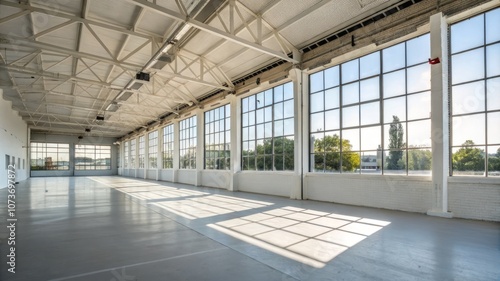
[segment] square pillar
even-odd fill
[[[432,150],[432,196],[433,202],[432,209],[427,212],[428,215],[451,218],[454,215],[448,211],[448,191],[447,187],[449,171],[449,130],[448,123],[449,119],[448,98],[449,57],[448,52],[448,26],[445,18],[442,13],[434,14],[430,19],[430,23],[431,59],[439,58],[441,62],[436,64],[431,65],[431,128]]]

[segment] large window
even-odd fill
[[[165,169],[169,169],[173,168],[173,164],[174,144],[174,128],[173,124],[172,124],[163,128],[163,151],[162,155],[163,159],[163,168]]]
[[[125,141],[124,143],[123,160],[123,166],[124,168],[128,168],[129,154],[129,141]]]
[[[82,145],[76,145],[75,150],[75,170],[107,170],[111,169],[111,146]]]
[[[458,23],[451,25],[451,112],[452,126],[451,130],[452,158],[452,169],[454,175],[475,175],[500,176],[500,60],[500,8],[493,10]]]
[[[197,138],[197,119],[195,115],[190,118],[180,121],[180,157],[180,169],[196,169],[196,160]]]
[[[264,170],[269,171],[294,170],[294,111],[293,84],[290,82],[242,99],[242,170]]]
[[[393,174],[429,174],[431,169],[430,110],[430,70],[428,62],[430,43],[428,34],[413,39],[310,75],[310,170],[315,172]]]
[[[69,170],[69,144],[46,143],[42,143],[32,142],[30,146],[31,150],[31,170]]]
[[[230,169],[230,105],[225,105],[205,112],[205,169],[220,169],[218,170]]]
[[[150,133],[149,132],[148,139],[148,168],[152,169],[156,169],[157,167],[158,147],[158,131],[154,131]]]
[[[136,167],[136,139],[132,139],[131,141],[130,139],[130,167],[131,169],[135,169]]]
[[[145,136],[143,135],[144,136],[140,136],[138,140],[138,168],[145,168]]]

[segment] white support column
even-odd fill
[[[137,135],[133,140],[135,144],[134,159],[135,159],[134,164],[134,178],[137,178],[137,173],[139,165],[138,153],[139,151],[139,138]]]
[[[196,129],[197,131],[197,135],[196,142],[197,140],[196,155],[196,179],[195,186],[202,186],[202,173],[204,169],[204,163],[205,159],[204,154],[204,117],[204,113],[202,109],[196,109],[195,111],[197,118],[197,125]]]
[[[305,136],[302,130],[304,125],[304,121],[302,117],[303,107],[303,80],[304,82],[303,72],[298,68],[293,68],[289,71],[289,75],[292,80],[293,85],[294,97],[294,145],[294,167],[295,175],[301,179],[296,186],[291,189],[290,199],[303,199],[303,164],[304,160],[303,155],[303,149],[304,143],[307,143],[307,133]]]
[[[180,156],[180,151],[179,153],[180,145],[180,132],[179,130],[180,128],[178,119],[173,122],[174,138],[174,143],[173,148],[174,146],[173,157],[173,163],[172,178],[172,182],[176,183],[177,181],[178,183],[178,172],[180,165],[179,166]]]
[[[160,128],[157,128],[158,133],[157,144],[157,162],[156,175],[156,179],[157,181],[160,180],[160,174],[163,167],[163,160],[162,156],[163,146],[163,127],[158,127]]]
[[[149,131],[146,131],[144,137],[144,160],[143,177],[144,179],[148,179],[147,178],[148,171],[150,167],[149,166]]]
[[[241,104],[240,100],[234,95],[228,95],[226,98],[230,99],[230,113],[231,111],[230,126],[231,129],[230,134],[230,141],[231,151],[230,149],[231,175],[230,184],[228,188],[229,191],[238,191],[238,175],[241,171],[241,138],[240,140],[241,132]]]
[[[449,171],[449,132],[448,121],[449,117],[448,102],[448,79],[449,75],[448,70],[449,63],[448,54],[448,29],[446,19],[441,12],[430,17],[431,59],[439,58],[441,63],[431,65],[431,109],[432,159],[433,208],[426,213],[430,215],[450,218],[454,215],[448,211],[448,198],[447,183]]]

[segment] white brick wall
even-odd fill
[[[432,183],[430,177],[394,176],[369,175],[323,174],[307,174],[305,178],[305,192],[306,199],[346,204],[398,210],[425,213],[432,207]]]
[[[500,221],[500,179],[490,178],[476,178],[450,177],[448,180],[448,187],[449,211],[453,212],[454,217],[495,221]]]

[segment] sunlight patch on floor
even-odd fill
[[[372,219],[356,217],[333,213],[328,213],[291,207],[285,207],[215,223],[207,226],[246,242],[283,256],[317,268],[322,268],[327,263],[343,252],[354,246],[368,237],[390,224],[390,222]]]

